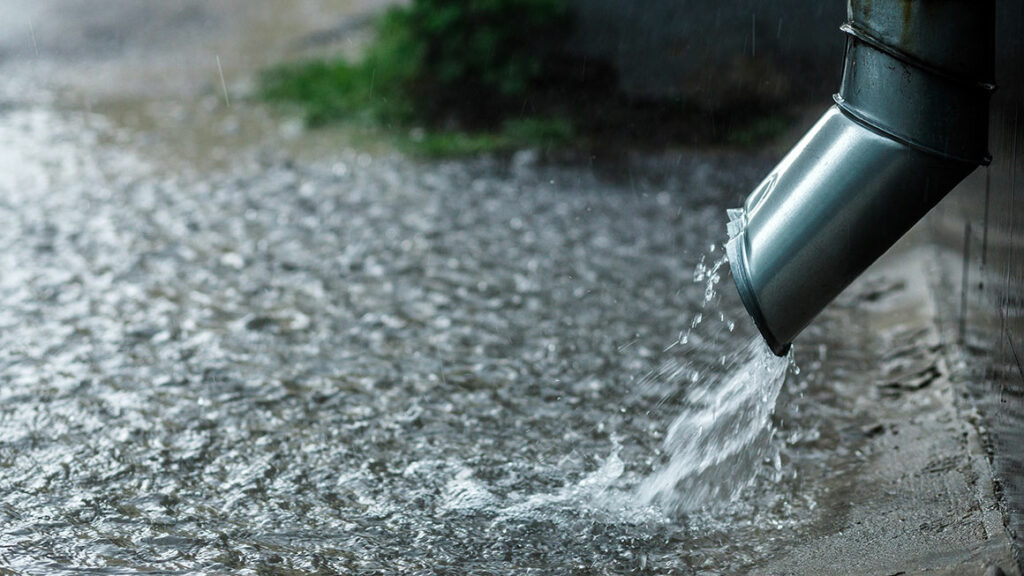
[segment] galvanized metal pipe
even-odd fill
[[[793,339],[847,286],[889,248],[971,171],[991,161],[987,151],[989,100],[993,91],[994,31],[994,0],[849,0],[847,23],[840,28],[848,35],[842,82],[834,104],[749,196],[742,209],[730,211],[730,242],[726,245],[731,268],[741,299],[774,353],[786,354]]]

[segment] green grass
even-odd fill
[[[381,125],[402,124],[410,122],[414,118],[416,110],[406,86],[416,72],[417,50],[397,15],[389,13],[378,22],[376,39],[361,62],[353,63],[340,58],[284,64],[265,71],[260,78],[258,95],[265,101],[300,113],[308,127],[315,127],[339,121],[361,121]]]
[[[410,5],[389,10],[376,22],[375,37],[361,60],[354,62],[336,58],[284,64],[265,71],[259,78],[259,98],[284,110],[301,116],[307,127],[314,128],[334,123],[353,124],[378,130],[412,154],[434,157],[470,155],[521,148],[563,146],[571,142],[576,133],[572,120],[535,113],[520,117],[521,102],[543,71],[549,40],[565,24],[566,0],[492,0],[469,4],[448,0],[414,0]],[[551,33],[537,35],[537,29]]]
[[[308,127],[315,127],[343,120],[362,120],[379,121],[391,115],[389,108],[393,103],[387,95],[374,92],[372,75],[368,76],[366,70],[341,60],[333,61],[313,61],[275,68],[262,75],[260,93],[262,99],[299,113]]]
[[[433,158],[441,158],[479,155],[484,153],[505,151],[513,145],[503,134],[494,134],[482,133],[474,134],[450,131],[429,133],[417,138],[410,138],[403,140],[398,143],[400,147],[418,156]]]
[[[435,158],[465,156],[512,151],[516,149],[562,147],[571,143],[576,135],[572,121],[563,118],[527,117],[505,120],[497,130],[415,129],[416,113],[403,90],[394,83],[394,77],[384,74],[378,78],[379,68],[336,59],[303,62],[279,66],[265,72],[261,78],[259,95],[264,100],[301,116],[308,127],[313,128],[336,123],[374,127],[399,147],[415,155]]]

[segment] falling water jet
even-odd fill
[[[709,366],[702,373],[691,360],[675,360],[667,362],[647,377],[646,385],[667,385],[667,396],[685,391],[684,407],[669,427],[663,444],[666,457],[663,463],[638,486],[637,495],[645,505],[655,504],[672,513],[686,512],[734,500],[755,480],[763,463],[772,462],[771,470],[776,473],[779,468],[778,448],[772,442],[774,434],[771,417],[792,357],[777,357],[760,337],[754,336],[747,344],[719,357],[718,366]],[[736,325],[721,309],[717,289],[729,259],[723,256],[709,263],[705,254],[694,269],[693,281],[704,286],[704,297],[700,308],[677,343],[696,353],[703,352],[698,331],[707,329],[705,319],[714,318],[731,335]],[[727,227],[731,239],[739,232],[734,219]],[[717,310],[708,310],[708,304],[716,303]]]
[[[767,461],[778,463],[777,449],[772,443],[774,432],[770,422],[776,400],[785,378],[789,360],[775,356],[759,337],[755,337],[738,351],[728,356],[726,370],[711,375],[688,392],[686,406],[669,427],[664,444],[668,462],[643,481],[637,492],[644,503],[656,503],[673,512],[684,512],[711,505],[716,502],[734,500],[755,478],[760,465]]]

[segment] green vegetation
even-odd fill
[[[774,110],[710,111],[683,101],[637,101],[620,94],[617,76],[608,64],[577,60],[562,52],[564,39],[570,36],[572,24],[566,0],[413,0],[409,4],[392,8],[376,22],[374,39],[358,62],[338,58],[287,64],[268,70],[260,77],[260,98],[299,113],[310,128],[338,122],[381,128],[405,150],[424,156],[456,156],[529,147],[556,148],[613,142],[647,145],[720,142],[744,146],[758,145],[782,133],[790,120]]]
[[[527,146],[561,145],[567,143],[575,133],[571,119],[523,111],[523,101],[542,88],[544,78],[552,76],[561,38],[568,34],[569,20],[567,0],[479,0],[464,3],[447,0],[415,0],[409,5],[390,9],[377,23],[375,39],[360,62],[332,59],[285,65],[266,71],[261,77],[260,96],[267,101],[300,111],[307,125],[313,127],[339,121],[367,123],[393,129],[396,134],[415,134],[403,142],[411,151],[433,156],[460,155]]]
[[[384,125],[403,124],[414,120],[416,113],[415,101],[409,89],[419,69],[419,49],[402,21],[404,17],[400,10],[389,11],[378,23],[376,38],[360,63],[353,63],[340,59],[313,61],[283,65],[264,72],[260,80],[260,96],[267,101],[298,109],[302,113],[306,124],[313,127],[343,120],[361,120]]]
[[[485,124],[516,109],[531,90],[538,88],[541,80],[552,71],[553,62],[570,30],[568,0],[476,0],[469,2],[446,0],[414,0],[407,8],[393,10],[382,28],[393,27],[405,33],[410,42],[401,47],[406,54],[417,60],[407,86],[422,104],[419,110],[430,120],[439,120],[455,111],[463,122]]]

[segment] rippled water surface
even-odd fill
[[[838,445],[844,415],[818,406],[824,375],[789,379],[772,424],[768,408],[779,388],[751,395],[744,382],[759,382],[755,334],[731,288],[705,302],[707,281],[693,282],[695,266],[721,254],[725,207],[734,205],[765,166],[758,158],[709,154],[628,163],[621,178],[599,176],[592,167],[543,167],[522,153],[513,159],[428,164],[343,150],[324,160],[292,162],[285,155],[241,154],[231,168],[212,172],[168,168],[146,152],[146,142],[87,111],[57,109],[44,99],[8,91],[0,105],[0,357],[0,569],[26,573],[90,570],[108,572],[362,573],[672,573],[741,571],[771,555],[779,539],[796,538],[816,517],[816,472],[854,449]],[[688,424],[704,418],[723,392],[739,393],[758,419],[737,485],[753,482],[733,500],[714,497],[673,469],[681,449],[701,450]]]

